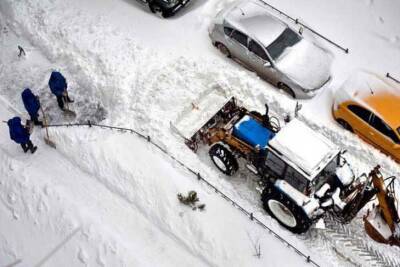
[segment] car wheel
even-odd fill
[[[302,208],[300,207],[292,200],[282,192],[276,189],[272,186],[268,187],[263,190],[262,197],[263,206],[270,216],[276,219],[278,223],[290,231],[296,234],[300,234],[305,232],[311,227],[312,221],[308,217]]]
[[[341,119],[337,119],[337,122],[345,129],[353,133],[354,133],[354,131],[350,124],[345,121],[346,120]]]
[[[229,176],[232,176],[238,169],[238,163],[236,159],[230,151],[226,148],[220,144],[215,144],[210,148],[209,153],[211,159],[216,167],[223,173]]]
[[[220,52],[226,56],[226,57],[231,58],[231,54],[229,50],[225,45],[221,43],[217,43],[216,46],[220,51]]]
[[[278,88],[282,90],[293,98],[296,98],[294,91],[288,86],[286,84],[282,83],[278,83]]]
[[[150,3],[148,4],[151,12],[156,14],[158,13],[162,15],[162,10],[160,6],[159,5],[152,3]]]

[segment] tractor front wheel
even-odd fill
[[[229,176],[232,176],[238,169],[238,163],[232,152],[220,144],[215,144],[210,148],[209,153],[211,159],[217,168],[223,173]]]

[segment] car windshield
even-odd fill
[[[273,60],[277,60],[284,51],[286,48],[291,47],[298,43],[301,39],[299,35],[289,28],[286,28],[278,38],[272,43],[267,47],[267,49],[269,53]]]

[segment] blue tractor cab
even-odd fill
[[[233,135],[237,138],[241,140],[255,148],[255,147],[259,146],[260,149],[263,150],[265,149],[268,143],[275,135],[272,131],[267,128],[263,126],[261,122],[246,114],[241,120],[236,123],[233,129]]]

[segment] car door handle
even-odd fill
[[[376,135],[374,134],[376,133],[370,132],[368,133],[372,136]]]

